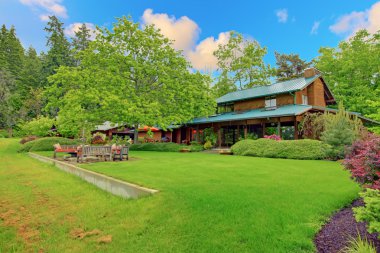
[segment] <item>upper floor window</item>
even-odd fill
[[[302,104],[304,105],[308,105],[308,96],[306,95],[302,95]]]
[[[276,97],[274,96],[268,96],[270,97],[266,97],[265,100],[265,108],[275,108],[276,106]]]
[[[219,105],[217,109],[217,113],[221,113],[232,112],[234,111],[234,104],[226,104],[222,105]]]

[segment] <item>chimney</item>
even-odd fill
[[[309,78],[314,76],[320,74],[320,71],[315,68],[308,68],[304,70],[304,76],[305,78]]]

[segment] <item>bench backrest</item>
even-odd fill
[[[61,147],[61,149],[66,150],[71,149],[69,150],[73,149],[76,150],[78,146],[79,145],[60,145]]]
[[[129,148],[130,147],[125,146],[121,148],[123,149],[121,150],[122,154],[128,154]]]
[[[112,150],[111,146],[84,146],[83,149],[82,154],[85,155],[110,155],[112,151]]]

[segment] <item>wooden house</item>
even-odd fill
[[[218,146],[229,146],[250,134],[254,134],[258,137],[274,133],[281,136],[284,139],[299,139],[301,136],[298,130],[298,125],[306,112],[323,112],[330,109],[326,107],[336,104],[335,98],[318,70],[314,68],[309,68],[304,71],[304,76],[299,78],[275,83],[270,85],[256,86],[252,88],[229,93],[217,99],[217,113],[208,117],[196,118],[181,128],[173,131],[174,140],[178,143],[183,142],[189,142],[193,140],[198,140],[203,129],[212,127],[217,134],[218,138]]]

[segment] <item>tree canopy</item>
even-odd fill
[[[58,115],[60,125],[77,127],[77,129],[66,129],[71,132],[78,132],[82,127],[98,124],[108,120],[115,123],[126,123],[136,126],[141,125],[158,126],[166,128],[171,124],[176,124],[186,122],[196,116],[207,115],[214,111],[215,103],[211,94],[209,77],[198,73],[190,73],[190,65],[179,52],[174,50],[170,41],[166,38],[153,26],[146,26],[141,29],[137,23],[132,22],[128,17],[119,18],[111,30],[105,29],[99,30],[96,40],[90,43],[87,49],[81,52],[81,64],[76,67],[60,67],[57,73],[49,78],[52,84],[49,93],[51,98],[55,98],[50,101],[49,106],[55,106],[60,108]]]
[[[302,60],[298,54],[281,54],[277,52],[275,52],[276,63],[277,67],[276,72],[276,76],[278,81],[283,81],[292,79],[300,77],[302,77],[305,69],[309,67],[310,67],[311,63],[309,63],[304,60]]]

